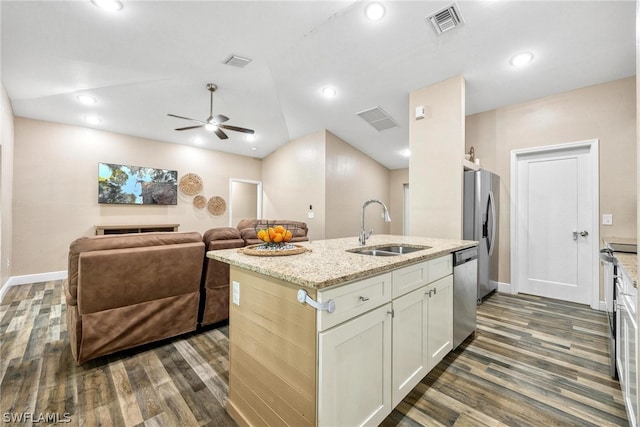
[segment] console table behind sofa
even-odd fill
[[[141,225],[137,225],[95,225],[95,234],[98,235],[120,234],[135,233],[160,232],[177,232],[180,224],[163,224]]]

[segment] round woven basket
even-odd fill
[[[192,173],[188,173],[182,177],[179,182],[179,189],[185,194],[189,196],[195,195],[202,191],[203,186],[202,179],[196,174]]]
[[[300,245],[290,244],[288,245],[293,247],[290,249],[276,250],[272,250],[258,249],[264,246],[264,244],[258,244],[256,245],[252,245],[237,249],[238,251],[247,255],[256,256],[280,256],[295,255],[304,253],[310,250]]]
[[[207,204],[207,198],[201,195],[196,195],[193,200],[193,204],[196,208],[201,209],[203,209]]]
[[[216,216],[223,215],[226,210],[226,202],[221,196],[215,196],[210,198],[207,204],[207,208],[210,213]]]

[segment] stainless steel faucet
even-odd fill
[[[360,245],[365,245],[367,239],[373,232],[372,228],[368,233],[365,230],[365,209],[369,204],[374,203],[378,203],[383,207],[384,211],[384,219],[386,223],[391,221],[388,210],[384,203],[376,199],[372,199],[365,202],[362,207],[361,226],[359,238]]]

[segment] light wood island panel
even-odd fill
[[[230,363],[228,413],[241,425],[315,426],[316,417],[316,311],[311,306],[300,304],[296,298],[298,288],[280,280],[231,265],[230,280],[240,283],[240,305],[230,304]],[[316,295],[315,290],[308,289],[308,293],[313,299]]]

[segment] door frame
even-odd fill
[[[520,273],[518,262],[519,256],[517,243],[519,239],[518,232],[519,227],[517,213],[518,195],[518,172],[519,163],[522,157],[534,154],[545,154],[551,156],[557,152],[579,148],[587,148],[592,173],[590,191],[593,209],[591,221],[591,249],[593,262],[591,267],[592,271],[592,285],[590,303],[592,309],[601,310],[600,298],[599,263],[599,244],[600,240],[599,215],[599,139],[590,140],[513,150],[511,152],[511,174],[510,178],[512,195],[510,206],[510,241],[511,253],[510,260],[512,293],[517,294],[519,290],[518,278]]]
[[[230,178],[229,181],[229,213],[228,211],[229,219],[229,226],[234,228],[235,224],[232,224],[233,216],[233,183],[235,182],[253,184],[257,185],[257,206],[256,219],[262,219],[262,206],[263,192],[262,190],[263,186],[262,181],[250,180],[246,179]]]

